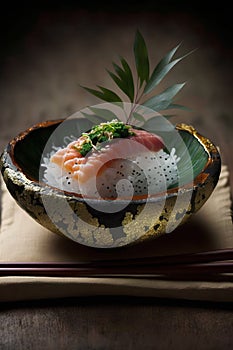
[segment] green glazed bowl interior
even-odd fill
[[[20,206],[32,217],[42,225],[52,231],[67,237],[81,244],[99,248],[109,248],[122,246],[148,239],[152,239],[168,232],[167,225],[168,221],[174,220],[172,228],[182,224],[193,214],[199,210],[211,194],[218,181],[221,165],[220,156],[217,149],[211,141],[197,133],[193,127],[183,124],[177,125],[176,129],[181,137],[188,152],[186,153],[182,145],[175,143],[176,153],[180,158],[179,165],[179,182],[167,191],[164,207],[159,218],[155,214],[155,220],[148,225],[146,216],[141,219],[141,225],[136,225],[141,232],[136,233],[133,224],[131,229],[127,229],[127,224],[132,221],[132,217],[137,216],[145,202],[145,198],[133,198],[123,211],[113,215],[99,211],[81,197],[75,196],[71,193],[65,193],[58,189],[47,186],[39,181],[41,157],[50,137],[56,129],[64,120],[56,120],[37,124],[19,135],[8,144],[1,157],[1,169],[4,180],[10,193]],[[51,219],[47,213],[42,196],[45,196],[55,207],[59,201],[65,198],[76,214],[88,223],[89,228],[82,231],[78,224],[72,227],[70,224],[64,225],[62,230]],[[77,121],[71,119],[66,121],[64,133],[57,136],[54,141],[56,146],[62,145],[65,135],[75,134],[80,137],[80,128],[87,130],[91,128],[92,123],[85,119],[81,120],[77,127]],[[177,197],[190,193],[190,202],[188,207],[182,207],[182,203],[174,210]],[[160,200],[164,195],[158,195],[151,199],[150,218],[155,213],[159,206]],[[189,182],[189,166],[190,158],[193,171],[193,182]],[[98,233],[98,239],[94,235],[100,228],[105,230],[103,234]],[[112,233],[116,227],[121,227],[119,232]],[[165,136],[161,134],[165,139],[171,137],[167,132]],[[101,199],[95,201],[101,206]],[[116,200],[113,204],[117,206]],[[92,227],[94,232],[90,232]]]

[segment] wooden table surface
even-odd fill
[[[73,8],[28,10],[18,12],[9,10],[2,14],[1,29],[1,80],[0,84],[1,106],[1,131],[0,145],[2,149],[8,141],[18,133],[35,123],[44,120],[66,117],[85,106],[99,102],[87,94],[80,88],[79,84],[93,87],[97,84],[111,85],[105,71],[120,53],[130,58],[134,32],[137,27],[142,31],[153,52],[152,59],[157,60],[168,50],[182,41],[181,54],[195,48],[198,50],[171,72],[165,86],[170,83],[187,81],[187,85],[180,95],[180,102],[192,108],[193,112],[181,112],[178,119],[194,125],[201,132],[220,147],[224,162],[228,165],[230,172],[231,189],[233,194],[232,129],[232,51],[229,32],[231,20],[226,9],[222,12],[215,8],[208,12],[201,12],[188,9],[173,8],[169,11],[162,8],[157,9],[148,1],[147,13],[140,8],[124,10],[123,3],[119,11],[102,11]],[[233,321],[232,304],[226,304],[138,298],[119,297],[99,298],[87,298],[37,301],[0,304],[0,350],[11,349],[68,349],[181,349],[231,349],[233,344]]]
[[[232,305],[180,302],[144,299],[112,298],[79,299],[59,300],[0,305],[0,349],[33,349],[40,350],[67,349],[71,350],[98,349],[109,349],[113,350],[124,349],[185,349],[189,350],[224,349],[231,349],[233,342],[233,318]]]

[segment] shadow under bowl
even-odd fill
[[[211,141],[201,135],[191,126],[183,124],[176,125],[175,129],[182,141],[183,146],[175,145],[177,154],[181,159],[179,163],[180,173],[180,182],[165,192],[147,198],[138,196],[129,201],[124,199],[119,199],[108,201],[100,199],[86,198],[52,187],[40,181],[40,172],[41,158],[47,143],[50,137],[65,120],[54,120],[37,124],[18,135],[9,143],[1,155],[0,166],[3,177],[9,192],[20,206],[24,210],[35,220],[50,231],[57,233],[83,245],[99,248],[110,248],[128,245],[155,238],[163,234],[171,232],[186,221],[189,217],[198,211],[210,196],[218,181],[221,168],[221,159],[218,151]],[[66,121],[65,127],[56,142],[62,146],[65,136],[73,132],[77,120],[71,120]],[[190,182],[188,162],[191,162],[192,180]],[[169,132],[161,136],[168,139],[172,137]],[[87,130],[91,125],[83,121]],[[107,206],[111,205],[111,210],[106,210]]]

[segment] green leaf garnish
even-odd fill
[[[182,83],[180,84],[175,84],[165,90],[161,93],[157,95],[152,97],[143,103],[143,105],[151,109],[156,110],[163,110],[168,108],[170,104],[172,104],[173,99],[176,95],[183,87],[185,84],[186,83]]]
[[[114,92],[112,90],[99,86],[98,86],[101,91],[93,89],[86,87],[83,86],[83,88],[95,96],[107,102],[122,102],[121,98]]]
[[[132,123],[132,118],[137,122],[144,123],[145,119],[141,114],[135,113],[135,105],[141,105],[158,112],[168,109],[186,109],[188,108],[174,102],[175,97],[186,83],[177,83],[167,88],[162,92],[147,99],[146,100],[146,95],[154,91],[175,65],[189,55],[192,51],[178,58],[173,59],[181,44],[178,45],[172,49],[156,64],[151,73],[150,72],[150,65],[147,47],[144,39],[141,33],[137,29],[135,36],[133,48],[136,70],[136,77],[133,76],[133,70],[125,59],[120,56],[120,64],[113,62],[113,71],[106,70],[117,86],[127,97],[132,104],[132,109],[127,118],[127,123]],[[98,86],[99,90],[92,89],[85,87],[84,88],[90,93],[106,102],[124,104],[123,99],[115,92],[104,87]],[[98,116],[110,121],[118,117],[113,115],[111,111],[108,112],[104,111],[102,117],[99,111],[91,111]]]
[[[138,77],[140,81],[140,87],[141,87],[144,81],[148,82],[149,76],[149,61],[147,48],[144,39],[139,31],[137,31],[136,34],[134,44],[134,53],[136,66]]]
[[[126,60],[122,58],[121,61],[123,69],[118,65],[114,63],[113,62],[113,66],[118,76],[110,71],[108,71],[109,74],[114,81],[117,85],[129,98],[132,103],[134,99],[134,84],[132,72],[130,67],[126,61]]]
[[[170,62],[173,57],[181,45],[181,43],[180,43],[166,54],[157,65],[158,71],[161,69]]]
[[[89,108],[96,116],[101,118],[106,121],[113,120],[114,120],[118,119],[117,115],[112,111],[106,108],[94,107],[89,107]]]
[[[95,125],[104,122],[104,118],[101,117],[94,114],[92,114],[82,111],[83,116],[88,120]]]
[[[139,121],[140,122],[145,123],[146,120],[145,119],[143,115],[137,112],[133,112],[132,114],[133,114],[134,119]]]
[[[174,54],[177,50],[179,48],[180,44],[177,46],[166,55],[158,64],[155,68],[151,75],[149,80],[144,89],[144,93],[148,93],[152,91],[163,79],[172,68],[179,62],[191,53],[191,52],[188,53],[179,58],[176,59],[171,62],[170,61]]]

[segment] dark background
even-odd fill
[[[178,13],[191,14],[196,21],[203,23],[207,30],[211,32],[228,47],[232,50],[232,32],[233,28],[232,11],[229,2],[205,1],[174,1],[170,0],[164,1],[148,0],[140,2],[130,1],[121,1],[105,3],[98,1],[69,1],[59,2],[47,1],[33,1],[33,5],[26,1],[20,1],[20,4],[11,1],[4,4],[4,8],[1,9],[0,20],[1,58],[10,52],[16,50],[23,36],[32,29],[33,25],[43,13],[57,13],[64,14],[77,11],[85,11],[91,13],[105,12],[112,13],[149,13],[154,12],[164,14]]]

